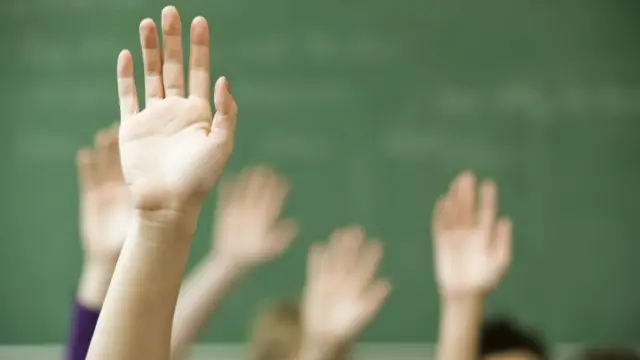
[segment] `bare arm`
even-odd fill
[[[130,235],[128,236],[116,267],[108,294],[106,298],[93,341],[89,350],[88,359],[116,359],[120,360],[157,359],[166,359],[170,349],[171,325],[175,306],[185,265],[188,257],[193,231],[185,231],[185,226],[179,222],[167,221],[162,224],[146,220],[143,216],[138,215]]]
[[[83,268],[78,287],[77,298],[78,303],[89,309],[100,311],[102,307],[112,276],[114,270],[115,264],[111,266],[106,264],[96,264],[88,263],[83,266]]]
[[[365,231],[356,225],[334,231],[327,245],[314,245],[309,252],[307,267],[307,277],[303,302],[303,341],[297,360],[327,360],[344,357],[335,354],[347,354],[359,335],[380,310],[390,292],[390,283],[377,277],[377,270],[383,254],[382,245],[376,241],[367,241]]]
[[[109,284],[133,214],[133,205],[122,175],[118,144],[118,125],[105,129],[100,130],[95,134],[94,148],[83,148],[78,151],[76,161],[80,191],[80,228],[84,258],[84,264],[78,287],[77,300],[80,305],[99,312],[105,299]]]
[[[172,342],[171,347],[171,359],[185,359],[188,347],[194,343],[200,331],[205,325],[212,314],[219,306],[222,300],[230,291],[234,283],[242,278],[243,271],[224,261],[207,257],[201,261],[189,276],[180,292],[179,298],[174,317]]]
[[[133,212],[130,196],[122,177],[118,147],[118,126],[113,126],[107,129],[102,129],[96,133],[94,147],[80,149],[77,153],[76,163],[78,172],[78,182],[80,190],[80,230],[82,241],[84,263],[78,286],[72,317],[67,349],[67,360],[85,360],[114,269],[126,235]]]
[[[121,118],[119,142],[123,175],[131,195],[136,213],[114,273],[88,355],[88,360],[168,360],[170,356],[171,327],[180,285],[200,210],[207,194],[217,181],[233,149],[237,105],[229,91],[229,85],[225,77],[217,79],[213,97],[216,111],[212,120],[210,103],[209,34],[208,24],[204,18],[198,17],[192,21],[190,32],[189,83],[188,92],[185,87],[181,38],[183,28],[176,8],[166,7],[162,13],[162,56],[155,23],[149,18],[140,23],[140,31],[145,79],[146,108],[140,112],[134,78],[133,60],[130,52],[125,50],[120,53],[117,66],[118,90]]]
[[[493,182],[483,182],[478,204],[476,209],[476,180],[473,174],[466,172],[460,175],[453,181],[447,194],[441,198],[435,209],[432,228],[433,232],[436,275],[441,297],[441,315],[439,335],[436,353],[436,360],[477,360],[477,349],[483,314],[483,306],[485,295],[496,287],[510,263],[511,249],[511,229],[510,221],[506,219],[496,220],[497,208],[497,191]]]
[[[92,263],[88,262],[84,266],[78,288],[77,296],[70,319],[70,328],[69,337],[67,342],[66,357],[67,360],[85,360],[87,356],[88,350],[93,336],[108,287],[115,265],[111,266]]]
[[[334,351],[322,347],[309,344],[310,345],[303,345],[300,349],[300,351],[296,359],[297,360],[329,360],[333,359],[334,355]]]
[[[483,313],[483,297],[466,297],[468,298],[450,299],[443,299],[441,314],[439,334],[439,339],[436,352],[436,359],[450,359],[473,360],[477,359],[477,351],[479,332],[482,323]]]
[[[280,220],[279,218],[288,190],[287,181],[265,166],[255,166],[247,169],[236,179],[221,183],[217,212],[214,220],[211,253],[202,260],[186,281],[180,294],[174,320],[171,354],[173,360],[185,359],[188,348],[195,342],[198,334],[236,282],[242,279],[246,273],[266,262],[273,260],[286,250],[297,232],[297,225],[291,220]]]

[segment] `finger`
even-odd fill
[[[308,255],[307,266],[307,284],[313,283],[316,281],[322,272],[323,259],[325,255],[326,251],[325,246],[321,244],[313,244],[309,251]]]
[[[210,45],[208,24],[205,18],[201,17],[196,17],[191,24],[190,37],[189,92],[189,96],[196,96],[208,102],[210,101]]]
[[[447,231],[456,229],[456,216],[457,216],[456,212],[455,201],[448,195],[443,199],[442,208],[442,221],[441,223],[442,231]]]
[[[122,178],[118,147],[118,136],[117,129],[111,128],[101,133],[101,136],[97,139],[98,143],[97,152],[98,150],[98,171],[101,175],[104,181],[116,181]]]
[[[282,221],[278,223],[272,231],[271,238],[270,239],[273,251],[272,252],[274,256],[280,255],[282,253],[289,247],[291,243],[298,233],[298,224],[294,220],[288,219]]]
[[[335,264],[338,260],[341,249],[344,243],[344,234],[345,230],[342,228],[333,231],[329,238],[329,239],[322,262],[323,274],[329,274],[332,276],[334,276],[336,266]]]
[[[503,270],[507,268],[511,262],[512,252],[512,222],[507,218],[502,218],[497,221],[494,239],[491,245],[496,261]]]
[[[450,184],[448,196],[447,196],[449,200],[447,206],[447,210],[449,214],[449,219],[451,227],[458,228],[462,225],[460,215],[460,194],[459,177],[456,177]]]
[[[445,229],[443,226],[445,222],[445,211],[444,211],[446,199],[446,194],[437,199],[436,204],[434,207],[432,215],[432,235],[434,239]]]
[[[378,280],[368,288],[365,294],[363,294],[363,303],[362,316],[359,320],[360,328],[366,326],[375,316],[379,311],[391,292],[391,286],[388,280]]]
[[[184,97],[184,75],[183,54],[181,38],[181,20],[178,12],[174,6],[166,6],[162,12],[162,36],[164,57],[163,60],[162,75],[164,86],[164,92],[166,97],[173,96]]]
[[[143,55],[143,62],[145,78],[145,97],[146,101],[145,105],[148,107],[153,101],[164,98],[164,89],[162,75],[162,61],[156,26],[152,19],[145,19],[140,24],[140,38]]]
[[[378,241],[372,241],[364,246],[364,249],[360,255],[359,259],[357,260],[358,264],[358,274],[360,286],[363,288],[369,286],[374,279],[377,273],[379,265],[381,261],[383,253],[383,249],[382,244]]]
[[[246,196],[244,200],[253,203],[258,201],[262,201],[266,192],[270,191],[267,185],[268,185],[271,177],[275,176],[271,170],[267,167],[262,165],[257,165],[246,169],[243,175],[245,179],[246,188],[244,189]]]
[[[273,217],[269,220],[275,220],[283,210],[286,198],[288,194],[289,188],[288,182],[286,178],[279,176],[271,169],[269,175],[265,180],[264,203],[266,210]]]
[[[282,176],[275,173],[274,180],[274,187],[275,191],[273,192],[276,196],[275,201],[279,203],[283,203],[289,193],[290,186],[289,181],[286,176]]]
[[[109,136],[108,130],[104,129],[100,129],[94,136],[94,150],[95,172],[96,176],[101,180],[99,181],[104,181],[104,172],[105,167],[103,166],[102,162],[107,145]]]
[[[483,181],[480,192],[480,205],[478,217],[478,223],[481,228],[492,234],[497,212],[497,189],[495,183],[492,181]]]
[[[334,275],[342,277],[353,276],[352,271],[355,267],[355,261],[359,254],[365,238],[365,232],[360,226],[349,226],[341,231],[331,243],[329,254],[331,258],[331,269]]]
[[[114,133],[114,142],[112,151],[110,159],[111,163],[110,167],[114,170],[111,175],[113,179],[120,182],[124,182],[124,177],[122,169],[121,156],[120,152],[119,131],[119,126],[113,129]]]
[[[233,143],[235,133],[238,108],[235,101],[231,95],[228,81],[225,77],[221,77],[216,82],[214,92],[214,103],[216,112],[213,119],[212,124],[211,131],[209,136],[214,139],[215,143],[221,144],[230,142]]]
[[[76,165],[78,177],[78,182],[81,192],[89,191],[94,188],[97,184],[98,179],[95,170],[95,159],[93,151],[89,148],[83,148],[77,151],[76,158]]]
[[[474,174],[468,171],[464,171],[457,179],[457,191],[456,189],[457,197],[459,222],[461,226],[468,227],[474,226],[476,221],[475,217],[476,211],[475,205],[476,189],[476,180]]]
[[[236,187],[234,179],[232,176],[227,175],[227,176],[222,177],[218,184],[218,196],[217,200],[218,208],[222,209],[229,205],[233,200]]]
[[[120,118],[125,119],[138,112],[139,108],[134,76],[133,61],[131,54],[128,50],[124,50],[119,53],[117,64],[117,81],[120,112]]]
[[[270,192],[269,190],[268,196],[267,203],[270,214],[275,218],[279,217],[283,210],[285,206],[285,202],[287,197],[289,193],[289,183],[287,179],[274,173],[274,175],[269,186]]]

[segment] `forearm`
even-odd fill
[[[147,222],[137,215],[133,229],[128,237],[118,261],[96,330],[87,359],[96,360],[160,360],[169,358],[171,327],[175,305],[180,286],[181,279],[188,256],[193,232],[187,230],[178,222],[164,222],[171,225],[163,225],[163,222]]]
[[[198,334],[214,311],[218,308],[223,298],[228,294],[232,287],[243,275],[244,271],[220,259],[206,257],[193,270],[185,282],[180,293],[175,313],[172,333],[171,360],[180,360],[186,358],[187,348],[196,341]]]
[[[327,360],[348,358],[341,355],[347,355],[350,344],[348,343],[338,343],[323,341],[317,341],[305,340],[301,346],[296,360]]]
[[[107,261],[100,262],[87,260],[84,265],[78,285],[77,293],[70,322],[70,332],[67,347],[67,360],[85,360],[89,346],[91,342],[99,316],[115,266],[115,262]]]
[[[298,355],[297,360],[331,360],[332,356],[330,351],[325,350],[317,348],[305,348],[303,347]]]
[[[102,308],[115,267],[115,262],[102,262],[87,260],[84,264],[77,291],[77,300],[79,304],[89,309],[98,311]]]
[[[483,297],[479,296],[472,296],[453,299],[447,299],[442,301],[440,330],[436,353],[436,360],[473,360],[477,359],[477,351],[479,331],[481,326],[483,313]]]

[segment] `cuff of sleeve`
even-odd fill
[[[70,336],[67,360],[85,360],[91,340],[100,314],[100,310],[89,309],[76,301],[74,305],[73,315],[72,330]]]

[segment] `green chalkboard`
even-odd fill
[[[209,18],[212,30],[212,67],[216,75],[228,75],[241,109],[237,147],[228,170],[236,171],[253,162],[267,162],[290,176],[293,186],[288,212],[304,225],[299,240],[282,259],[255,272],[225,303],[201,339],[212,342],[243,342],[255,307],[264,299],[295,295],[303,282],[306,249],[312,241],[324,239],[335,226],[361,221],[372,234],[382,237],[386,247],[383,273],[394,282],[393,296],[362,340],[377,342],[431,342],[436,338],[438,310],[428,226],[432,204],[458,170],[469,168],[499,181],[503,208],[515,220],[515,261],[506,281],[489,301],[488,312],[508,311],[543,331],[549,340],[630,343],[640,341],[640,190],[640,46],[640,1],[525,1],[343,0],[305,1],[194,0],[177,4],[185,23],[198,14]],[[165,3],[155,0],[8,0],[1,4],[1,67],[2,238],[0,248],[0,343],[60,343],[66,338],[68,314],[81,263],[77,226],[77,196],[73,160],[75,149],[90,142],[94,131],[118,118],[114,64],[120,48],[130,48],[137,55],[138,22],[145,16],[158,17]],[[205,209],[190,265],[207,251],[213,203]]]

